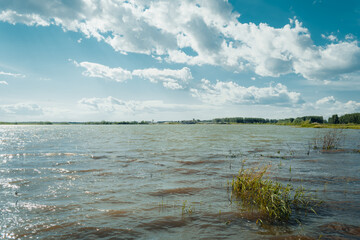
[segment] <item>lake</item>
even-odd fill
[[[92,126],[83,125],[25,126],[0,126],[0,238],[9,239],[197,239],[318,239],[360,239],[360,130],[342,130],[343,139],[339,148],[334,151],[320,151],[313,148],[314,139],[330,130],[268,125],[103,125]],[[228,185],[244,163],[245,167],[270,166],[268,178],[297,187],[301,185],[324,203],[315,213],[309,213],[285,224],[256,224],[256,214],[243,208],[231,198]]]

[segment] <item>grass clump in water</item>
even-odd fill
[[[338,148],[344,139],[344,135],[342,131],[343,130],[333,129],[327,131],[321,135],[314,139],[314,149],[316,149],[320,148],[324,150],[329,150]]]
[[[304,209],[305,212],[310,210],[315,213],[312,207],[314,203],[309,195],[308,196],[302,187],[295,189],[289,184],[285,185],[268,179],[264,180],[263,177],[268,168],[266,167],[258,170],[254,169],[246,169],[242,168],[239,172],[238,176],[234,177],[232,183],[232,192],[241,202],[244,207],[254,209],[258,211],[262,219],[259,219],[261,223],[263,220],[271,222],[285,222],[289,221],[291,215],[294,210]]]

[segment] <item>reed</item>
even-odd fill
[[[187,200],[184,200],[182,204],[182,215],[187,214],[191,215],[191,214],[195,212],[195,208],[193,205],[192,207],[190,203],[188,204],[187,205]]]
[[[342,131],[343,130],[335,129],[331,129],[320,135],[314,139],[314,149],[316,149],[320,148],[324,150],[336,149],[337,148],[340,146],[344,139],[344,135]]]
[[[234,177],[232,181],[232,192],[235,197],[240,200],[243,207],[257,210],[263,218],[259,219],[261,223],[263,220],[271,222],[288,222],[293,211],[301,209],[302,210],[315,212],[312,207],[315,205],[315,201],[310,197],[302,187],[295,189],[290,184],[284,185],[278,182],[263,178],[267,171],[268,167],[264,167],[260,169],[246,169],[242,168],[239,172],[238,176]]]

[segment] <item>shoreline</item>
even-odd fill
[[[9,125],[13,126],[18,125],[33,125],[40,126],[38,125],[44,126],[44,125],[48,126],[55,125],[195,125],[193,124],[200,125],[266,125],[283,126],[287,126],[299,128],[319,128],[340,129],[360,129],[360,124],[330,124],[326,123],[322,124],[316,123],[294,124],[264,123],[220,123],[202,122],[192,123],[170,122],[158,122],[154,123],[134,122],[106,122],[108,123],[96,122],[89,123],[83,122],[26,122],[0,122],[0,126],[5,126]]]

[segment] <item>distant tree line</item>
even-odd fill
[[[270,123],[268,124],[299,125],[306,123],[312,124],[317,123],[321,124],[325,123],[336,124],[360,124],[360,113],[353,113],[351,114],[346,114],[340,117],[336,114],[331,117],[327,121],[321,116],[306,116],[294,118],[289,118],[276,120],[276,119],[252,118],[237,117],[227,118],[216,118],[212,120],[212,123],[219,124],[231,124],[235,123],[254,124],[254,123],[265,124]]]
[[[293,118],[282,119],[278,120],[277,123],[282,124],[294,124],[296,125],[301,124],[305,122],[310,123],[324,123],[324,121],[323,116],[305,116],[301,117]]]
[[[183,120],[178,123],[185,124],[194,124],[199,123],[202,121],[198,119],[196,120],[197,119],[194,119],[190,120]]]
[[[0,122],[0,125],[52,125],[53,123],[49,121],[42,121],[38,122]]]
[[[115,122],[107,121],[102,121],[98,122],[85,122],[82,124],[89,125],[131,125],[144,124],[148,124],[152,122],[146,121],[140,121],[142,122],[134,121],[119,121]]]
[[[338,117],[338,115],[337,114],[331,115],[333,116],[328,119],[328,123],[335,124],[350,124],[348,123],[356,124],[360,124],[360,113],[353,113],[351,114],[346,114],[342,116]]]
[[[238,117],[234,117],[232,118],[214,118],[212,122],[216,124],[223,124],[242,123],[248,124],[259,123],[263,123],[261,124],[270,123],[275,123],[278,121],[273,119],[255,118],[248,118]]]
[[[320,124],[326,123],[333,124],[360,124],[360,113],[353,113],[351,114],[346,114],[340,117],[336,114],[332,115],[328,120],[329,121],[324,120],[323,116],[306,116],[294,118],[278,119],[280,120],[274,119],[257,118],[241,117],[217,118],[210,120],[201,120],[197,119],[177,121],[159,121],[155,123],[162,124],[270,124],[293,125],[298,125],[319,123]],[[59,125],[72,124],[99,125],[128,125],[147,124],[151,124],[155,121],[103,121],[94,122],[96,121],[84,122],[54,122],[44,121],[42,122],[0,122],[0,125],[10,124],[33,125],[48,125],[55,124]]]
[[[281,119],[276,122],[279,124],[290,124],[299,125],[305,123],[318,123],[323,124],[321,123],[338,124],[360,124],[360,113],[354,113],[350,114],[346,114],[340,117],[336,114],[332,115],[327,121],[321,116],[306,116],[302,117],[294,118]]]

